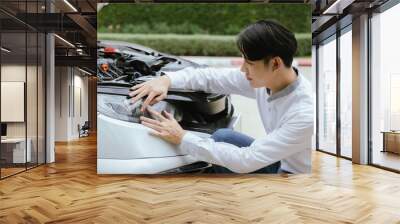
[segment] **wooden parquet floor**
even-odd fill
[[[170,176],[96,175],[96,140],[94,136],[79,141],[56,145],[56,163],[39,167],[24,173],[0,181],[0,223],[147,223],[311,223],[400,223],[400,175],[368,166],[353,165],[348,161],[317,152],[313,153],[313,173],[301,175],[178,175]]]

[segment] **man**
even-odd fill
[[[297,43],[293,34],[280,24],[269,20],[261,20],[245,28],[238,36],[237,45],[244,57],[244,62],[240,69],[196,68],[187,68],[176,72],[172,72],[160,77],[133,87],[130,93],[133,102],[147,96],[143,104],[142,110],[146,109],[155,116],[157,120],[141,117],[142,124],[152,129],[152,134],[179,146],[183,151],[197,159],[214,164],[214,172],[221,173],[233,172],[238,173],[300,173],[311,172],[311,142],[314,120],[313,112],[314,108],[311,87],[305,79],[292,65],[293,57],[297,49]],[[182,129],[172,115],[166,112],[160,114],[147,106],[165,99],[169,87],[196,90],[202,90],[206,92],[229,94],[238,94],[256,99],[266,134],[266,136],[255,140],[243,134],[227,129],[219,129],[208,139],[201,138]]]

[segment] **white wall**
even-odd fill
[[[10,65],[2,65],[1,68],[1,81],[12,81],[25,82],[26,68],[24,64],[24,66],[20,65],[12,65],[8,64]],[[25,135],[25,122],[7,122],[7,136],[10,137],[24,137]],[[1,110],[7,110],[7,108],[1,108]]]
[[[68,71],[68,67],[56,67],[55,70],[55,141],[68,141],[68,120],[69,114],[68,110],[69,106],[68,102],[69,100],[68,90],[70,81],[69,80]]]
[[[13,108],[9,106],[1,106],[2,113],[21,113],[22,121],[18,122],[7,122],[7,137],[12,138],[24,138],[26,135],[29,140],[29,148],[31,149],[32,161],[35,162],[37,157],[40,163],[44,163],[45,155],[44,157],[45,141],[44,137],[45,133],[45,120],[44,109],[45,103],[44,76],[41,66],[33,66],[29,65],[27,66],[19,64],[3,64],[1,67],[1,76],[2,86],[6,82],[24,82],[26,89],[26,100],[22,99],[22,104],[17,108]],[[2,98],[9,98],[6,94],[15,94],[17,93],[6,92],[2,88]],[[25,89],[20,89],[18,93],[24,95],[20,98],[25,98]],[[24,116],[26,112],[26,121]]]
[[[85,76],[81,76],[84,74],[79,71],[80,70],[75,70],[74,81],[73,86],[74,84],[74,97],[73,95],[74,102],[74,106],[72,109],[72,116],[74,118],[70,121],[72,121],[72,137],[73,135],[76,139],[79,135],[78,131],[78,127],[77,129],[78,124],[83,125],[85,121],[88,121],[88,78]]]
[[[78,124],[83,125],[88,119],[88,78],[81,72],[75,68],[69,67],[56,67],[56,75],[55,108],[55,121],[56,125],[55,141],[70,141],[79,137],[78,128]]]

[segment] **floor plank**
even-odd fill
[[[313,153],[313,173],[298,175],[177,175],[168,176],[124,175],[96,175],[96,137],[90,137],[65,144],[58,143],[56,147],[56,163],[42,166],[0,181],[0,223],[181,223],[400,223],[400,175],[368,166],[353,165],[350,161],[341,159],[318,152]]]

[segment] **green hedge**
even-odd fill
[[[98,14],[98,31],[103,32],[144,33],[167,33],[190,34],[205,34],[236,35],[247,25],[261,19],[272,19],[277,20],[293,32],[298,33],[309,33],[311,28],[311,8],[309,4],[238,4],[167,4],[111,4],[103,8]]]
[[[235,41],[236,36],[201,35],[181,35],[167,34],[161,35],[153,34],[149,35],[141,34],[121,34],[99,33],[97,38],[100,40],[113,40],[124,41],[138,44],[149,47],[158,51],[175,55],[200,56],[241,56],[236,46]],[[296,56],[311,56],[311,35],[307,34],[298,34],[296,36],[298,43],[298,51]]]

